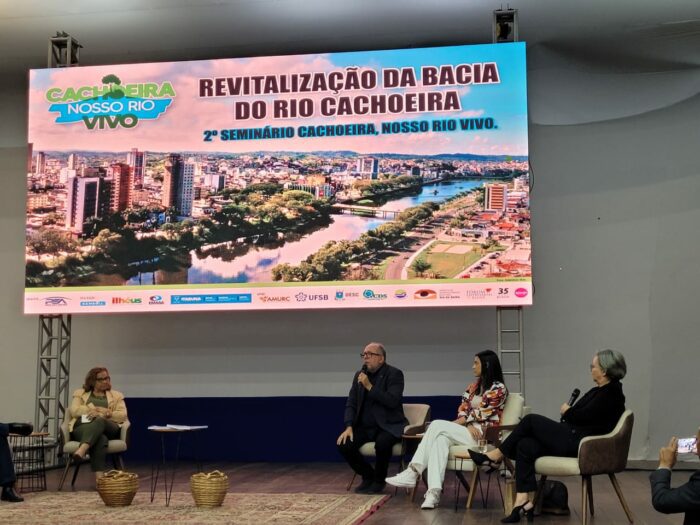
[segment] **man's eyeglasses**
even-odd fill
[[[379,356],[383,354],[378,353],[364,352],[360,354],[361,359],[362,358],[375,356]]]
[[[99,378],[101,377],[96,378],[96,381],[107,381],[111,380],[111,378],[110,376],[106,376],[106,377]]]

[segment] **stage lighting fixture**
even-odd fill
[[[507,9],[505,10],[494,10],[493,27],[493,43],[513,42],[518,41],[517,10],[513,9]]]
[[[49,38],[48,59],[48,67],[67,67],[79,65],[79,51],[83,46],[79,44],[77,40],[64,31],[58,31],[55,36]]]

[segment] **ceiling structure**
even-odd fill
[[[186,60],[261,55],[378,49],[492,42],[492,10],[509,7],[519,9],[519,39],[527,42],[530,54],[540,51],[580,59],[592,68],[615,67],[621,70],[638,69],[641,65],[654,70],[696,68],[700,63],[700,2],[696,0],[615,0],[590,0],[574,2],[565,0],[534,0],[506,3],[487,0],[243,0],[65,0],[30,0],[19,2],[0,0],[0,41],[5,73],[47,66],[47,39],[58,31],[65,31],[82,43],[81,64],[86,65],[128,62]]]
[[[65,30],[82,44],[80,65],[188,60],[446,45],[491,43],[493,9],[517,8],[519,40],[527,42],[530,118],[534,124],[565,125],[622,118],[669,106],[699,94],[700,87],[700,0],[584,0],[524,0],[507,3],[489,0],[151,0],[27,0],[21,3],[0,0],[0,71],[4,80],[0,89],[7,91],[27,83],[27,69],[47,67],[48,37]],[[19,111],[17,93],[14,100],[0,101],[3,111]]]

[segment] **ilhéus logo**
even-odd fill
[[[170,82],[122,84],[121,79],[112,73],[101,78],[102,85],[70,87],[65,88],[53,87],[47,90],[45,96],[50,105],[49,111],[59,113],[55,123],[66,124],[82,122],[88,130],[97,130],[135,127],[140,120],[156,120],[168,108],[176,94]]]

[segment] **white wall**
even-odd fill
[[[591,384],[587,366],[594,350],[610,346],[625,353],[630,371],[624,383],[629,406],[637,414],[631,457],[652,459],[669,434],[693,434],[700,421],[696,374],[700,360],[696,346],[700,208],[700,169],[698,165],[700,106],[698,73],[692,70],[646,75],[591,69],[588,64],[535,47],[529,51],[531,117],[530,148],[535,187],[532,196],[535,305],[525,310],[526,398],[535,411],[554,417],[574,386],[584,389]],[[351,373],[359,364],[358,352],[367,341],[378,340],[387,344],[390,362],[405,369],[407,395],[459,395],[467,381],[473,353],[496,344],[495,311],[486,309],[446,310],[184,314],[73,318],[72,387],[78,387],[86,370],[97,363],[109,366],[115,387],[132,396],[258,396],[287,395],[344,396]],[[0,133],[0,217],[2,278],[0,286],[0,420],[33,419],[36,365],[37,320],[20,314],[22,302],[26,84],[24,76],[12,74],[0,78],[0,109],[4,119]]]

